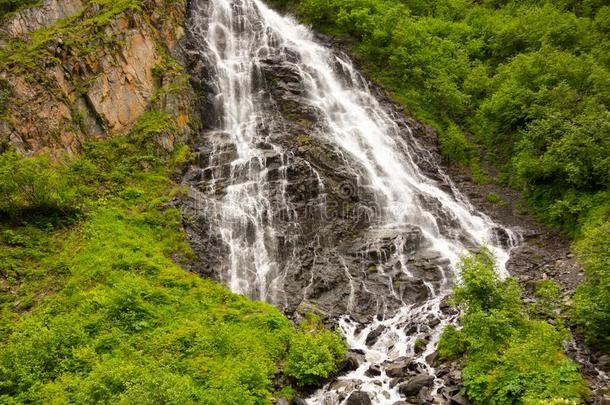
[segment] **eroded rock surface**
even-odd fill
[[[270,57],[262,60],[256,83],[261,95],[258,102],[264,111],[264,118],[256,123],[260,139],[257,146],[263,150],[262,158],[252,159],[249,167],[260,165],[265,171],[269,211],[265,213],[280,236],[268,242],[279,244],[273,249],[285,253],[285,257],[275,257],[283,274],[271,300],[289,314],[314,311],[328,320],[336,320],[339,315],[348,313],[363,323],[376,316],[389,316],[406,303],[421,303],[431,296],[430,288],[439,290],[449,263],[427,245],[420,228],[414,225],[391,228],[376,227],[380,206],[370,186],[364,182],[363,169],[346,159],[342,152],[323,135],[326,129],[320,111],[304,100],[307,95],[295,63],[297,56],[287,52],[289,57]],[[208,121],[197,146],[198,162],[185,172],[183,181],[190,186],[190,197],[185,210],[188,231],[194,246],[202,258],[202,273],[222,281],[229,270],[225,267],[229,251],[220,234],[210,212],[212,205],[219,204],[227,195],[227,186],[236,183],[236,150],[228,135],[214,129],[218,122]],[[214,88],[213,65],[201,48],[202,39],[192,32],[190,67],[195,85],[208,99],[203,102],[203,117],[218,117],[213,94],[208,92]],[[423,132],[425,127],[406,120],[388,101],[387,106],[402,129],[402,137],[412,137],[410,127]],[[414,274],[406,274],[401,270],[400,259],[407,260]],[[420,159],[440,159],[432,151]],[[429,165],[429,169],[439,178],[436,166]],[[447,227],[456,226],[448,220]]]
[[[100,20],[97,15],[108,12],[94,2],[75,0],[64,1],[46,0],[42,6],[21,11],[4,23],[0,35],[5,40],[3,46],[9,54],[20,40],[34,48],[13,52],[12,57],[0,64],[0,87],[9,95],[9,109],[0,118],[0,144],[9,144],[22,153],[33,154],[48,151],[55,153],[59,151],[78,152],[87,140],[122,134],[131,129],[145,111],[152,109],[168,112],[174,118],[177,131],[159,140],[163,147],[171,149],[177,140],[184,140],[191,131],[190,125],[194,95],[189,85],[188,78],[169,57],[179,61],[184,58],[180,42],[184,35],[184,21],[187,6],[184,1],[171,2],[160,0],[146,0],[143,10],[128,7]],[[55,33],[38,46],[28,44],[32,42],[31,37],[52,26]],[[89,30],[77,39],[81,25]],[[33,55],[41,55],[38,59],[28,60]]]
[[[80,0],[45,0],[41,6],[29,8],[17,12],[4,23],[0,30],[0,35],[10,39],[14,39],[18,37],[40,29],[47,28],[62,19],[70,17],[74,15],[84,7],[86,1]]]

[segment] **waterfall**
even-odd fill
[[[456,319],[441,308],[461,257],[477,247],[485,246],[496,256],[497,270],[502,276],[516,237],[473,208],[439,167],[432,153],[419,143],[411,127],[356,70],[349,59],[321,43],[309,29],[273,11],[259,0],[192,0],[189,27],[194,76],[205,91],[203,119],[205,125],[198,147],[199,160],[184,177],[189,186],[190,205],[185,211],[192,225],[189,230],[209,264],[209,272],[237,293],[270,302],[289,312],[305,307],[316,309],[335,317],[351,348],[364,357],[359,367],[318,392],[307,401],[312,404],[339,404],[354,390],[366,391],[374,403],[392,404],[402,399],[386,368],[408,356],[418,373],[435,374],[428,360],[443,327]],[[429,394],[434,397],[441,383],[437,379]]]

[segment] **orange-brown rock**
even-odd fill
[[[35,154],[47,151],[77,153],[87,140],[124,134],[135,124],[146,110],[155,109],[167,112],[174,117],[177,131],[158,140],[163,148],[171,149],[175,142],[188,136],[191,130],[193,93],[186,77],[175,69],[168,74],[154,75],[155,67],[163,66],[169,54],[180,59],[180,40],[184,37],[185,2],[169,0],[144,0],[142,10],[129,9],[116,15],[94,34],[87,36],[83,44],[74,45],[74,41],[64,41],[60,32],[46,44],[47,53],[42,60],[38,60],[35,68],[16,69],[0,64],[0,85],[8,90],[9,101],[6,113],[0,116],[0,146],[7,143],[24,154]],[[0,36],[6,39],[14,35],[27,42],[28,34],[37,29],[48,27],[60,19],[74,14],[76,19],[94,16],[100,7],[83,0],[46,0],[42,6],[20,12],[0,29]]]

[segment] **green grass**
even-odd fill
[[[278,388],[274,382],[282,375],[285,362],[284,392],[292,392],[286,381],[299,386],[320,383],[334,372],[346,348],[337,334],[325,330],[318,324],[306,329],[295,328],[276,308],[230,293],[226,288],[185,271],[179,264],[196,259],[182,231],[181,212],[168,202],[185,191],[170,178],[178,165],[190,156],[185,145],[168,154],[155,147],[154,136],[173,129],[172,118],[156,111],[144,115],[130,136],[87,144],[83,156],[54,163],[44,157],[26,158],[9,153],[0,167],[21,171],[16,188],[1,187],[15,179],[0,178],[1,195],[11,203],[0,224],[0,403],[156,403],[268,404]],[[25,201],[14,194],[24,188],[65,193],[70,199],[61,199],[61,208],[49,210],[46,200]],[[67,179],[60,186],[46,177]],[[317,351],[321,357],[310,358],[302,354]],[[33,166],[43,171],[22,170]]]
[[[485,200],[490,203],[498,205],[502,205],[505,204],[505,201],[498,195],[496,193],[490,192],[485,196]]]

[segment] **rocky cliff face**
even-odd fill
[[[87,140],[122,134],[129,130],[146,110],[152,109],[164,111],[174,117],[178,131],[158,139],[163,147],[170,149],[179,138],[185,138],[190,133],[191,114],[194,95],[180,65],[182,58],[181,41],[184,37],[185,1],[148,0],[144,1],[93,2],[78,0],[45,0],[42,6],[18,12],[3,23],[0,32],[0,90],[4,101],[0,107],[0,145],[11,145],[22,153],[36,154],[47,150],[77,152]]]
[[[82,0],[47,0],[39,7],[34,7],[26,9],[17,13],[6,21],[0,29],[0,35],[2,35],[4,41],[14,39],[37,30],[49,27],[60,20],[75,14],[83,8],[85,4]]]
[[[193,2],[189,24],[189,67],[193,82],[202,95],[201,109],[207,120],[194,148],[199,160],[184,174],[184,182],[190,186],[185,212],[187,230],[201,259],[202,272],[251,297],[272,302],[288,314],[316,312],[329,322],[347,314],[361,323],[392,317],[406,305],[422,305],[447,287],[451,273],[449,261],[432,244],[424,229],[415,221],[385,223],[387,205],[370,176],[370,167],[380,162],[361,162],[337,145],[332,118],[344,112],[346,107],[313,103],[312,88],[330,87],[313,62],[305,60],[289,39],[278,38],[260,17],[256,7],[247,8],[250,3],[234,6],[232,20],[223,21],[225,3],[211,5],[204,0]],[[438,187],[453,195],[454,190],[440,168],[434,133],[419,123],[404,117],[400,109],[372,84],[352,69],[345,55],[328,56],[332,63],[331,69],[343,86],[357,89],[358,99],[371,116],[383,114],[388,138],[395,137],[394,147],[405,162],[410,159]],[[413,191],[416,199],[411,206],[404,204],[396,216],[416,207],[432,213],[441,232],[473,247],[454,215],[434,196]],[[509,244],[507,232],[498,227],[499,237]],[[438,325],[438,318],[432,316],[422,322]],[[331,53],[327,39],[318,36],[317,41],[327,47]],[[351,116],[353,127],[363,124]],[[401,184],[390,184],[400,194]],[[374,132],[379,127],[366,121]]]

